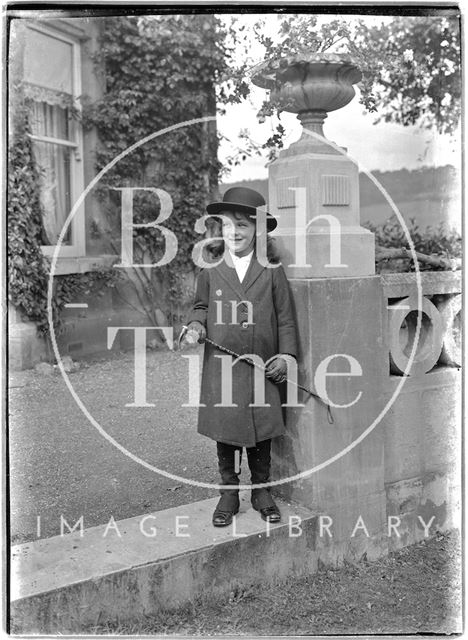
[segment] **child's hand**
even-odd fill
[[[187,340],[191,333],[197,335],[197,339],[199,343],[204,343],[206,336],[206,330],[204,325],[197,321],[193,321],[189,323],[187,329],[186,340],[190,342],[190,339]]]
[[[286,361],[280,356],[276,356],[273,360],[268,363],[266,369],[265,374],[267,378],[271,379],[274,383],[278,384],[282,382],[286,379],[287,367]]]

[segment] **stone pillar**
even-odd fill
[[[290,154],[290,148],[269,166],[269,208],[278,218],[278,225],[275,235],[281,248],[286,272],[289,278],[371,276],[375,269],[374,257],[375,253],[374,236],[370,231],[360,226],[358,168],[355,163],[340,153],[320,153],[299,149],[300,155]],[[305,188],[305,224],[311,224],[304,235],[297,221],[296,208],[301,205],[299,188]],[[339,247],[339,259],[334,261],[331,252],[331,244]],[[302,242],[305,235],[305,261],[301,259],[301,251],[296,242]]]
[[[326,140],[323,131],[323,124],[328,112],[341,108],[350,102],[355,94],[353,84],[361,80],[361,72],[348,57],[332,54],[289,57],[281,63],[268,62],[258,66],[253,74],[253,83],[270,90],[272,99],[280,108],[297,114],[303,126],[301,139],[279,154],[279,158],[269,165],[269,208],[279,221],[275,235],[282,250],[285,270],[289,278],[301,278],[366,276],[375,274],[375,254],[374,235],[360,225],[358,166],[346,155],[346,150]],[[339,259],[333,256],[332,247],[338,247]],[[301,253],[304,240],[306,260]]]
[[[387,550],[382,431],[378,426],[357,445],[352,445],[371,424],[382,409],[383,376],[388,370],[388,361],[383,342],[383,301],[380,278],[375,276],[374,235],[360,225],[358,168],[342,149],[324,140],[322,126],[327,112],[345,106],[354,96],[353,83],[358,82],[362,74],[350,60],[336,55],[288,58],[284,63],[267,62],[259,66],[253,74],[254,83],[271,90],[271,99],[288,111],[296,112],[304,127],[301,139],[281,153],[269,168],[269,210],[280,219],[276,235],[294,297],[299,337],[299,382],[318,392],[321,379],[331,402],[349,407],[331,407],[334,423],[328,423],[326,405],[302,392],[299,399],[306,406],[286,409],[287,434],[273,443],[273,478],[280,479],[303,474],[302,478],[278,485],[274,491],[323,514],[323,531],[318,530],[319,557],[334,562],[345,557],[378,557]],[[331,253],[331,245],[338,242],[341,256],[338,265]],[[324,377],[327,371],[342,375]]]
[[[312,390],[319,391],[320,368],[330,356],[337,356],[328,364],[328,372],[361,374],[326,377],[326,393],[335,405],[355,404],[342,408],[330,406],[333,422],[329,422],[326,406],[314,397],[299,392],[299,401],[306,406],[286,409],[286,435],[273,441],[272,460],[273,479],[288,478],[301,473],[305,476],[278,486],[273,490],[285,498],[303,505],[325,516],[324,525],[331,519],[330,538],[324,529],[318,541],[322,548],[319,557],[332,563],[345,557],[358,559],[365,553],[369,558],[381,556],[387,550],[384,474],[384,432],[380,423],[366,437],[347,452],[343,453],[375,420],[383,407],[384,376],[388,373],[388,355],[383,338],[384,308],[380,278],[376,276],[343,278],[294,278],[290,280],[298,326],[299,348],[299,382]],[[351,536],[360,516],[366,528],[360,528]],[[331,458],[337,459],[325,465]],[[323,467],[313,471],[319,464]]]

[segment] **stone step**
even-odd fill
[[[212,526],[211,517],[218,498],[205,500],[90,528],[75,532],[13,546],[11,550],[11,626],[14,633],[79,633],[85,626],[107,621],[130,620],[180,606],[200,597],[214,597],[259,582],[270,582],[287,577],[313,573],[317,567],[316,542],[317,516],[307,509],[278,500],[283,522],[268,526],[251,507],[249,492],[241,494],[241,507],[232,526],[217,529]]]

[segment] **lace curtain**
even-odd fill
[[[37,102],[43,102],[53,106],[58,106],[64,109],[71,107],[73,102],[72,97],[70,94],[64,92],[34,84],[29,82],[23,82],[23,88],[25,97]]]
[[[34,135],[68,141],[72,140],[69,119],[72,105],[73,87],[73,45],[59,36],[45,32],[29,24],[26,29],[24,55],[23,84],[25,96],[31,100],[31,128]],[[36,164],[40,174],[40,197],[44,212],[43,221],[44,244],[55,245],[66,218],[71,208],[71,148],[59,144],[33,140],[33,151]],[[63,243],[71,244],[71,230],[69,229]]]
[[[71,208],[70,159],[71,152],[70,148],[56,144],[37,141],[33,141],[33,154],[40,176],[40,198],[44,213],[43,218],[44,244],[51,245],[56,244],[66,218]],[[69,110],[57,104],[53,105],[47,102],[32,102],[31,123],[31,128],[34,135],[61,139],[65,140],[69,139]],[[71,232],[69,228],[64,239],[64,244],[71,244]]]

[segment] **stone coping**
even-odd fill
[[[461,293],[461,271],[425,271],[420,273],[423,295],[428,295],[457,293]],[[386,273],[380,275],[385,295],[388,297],[406,297],[416,290],[417,281],[415,272],[406,273]]]
[[[98,256],[68,257],[59,257],[56,263],[56,267],[54,271],[54,276],[58,276],[75,273],[84,273],[101,268],[110,267],[119,260],[119,256],[113,255],[100,255]]]

